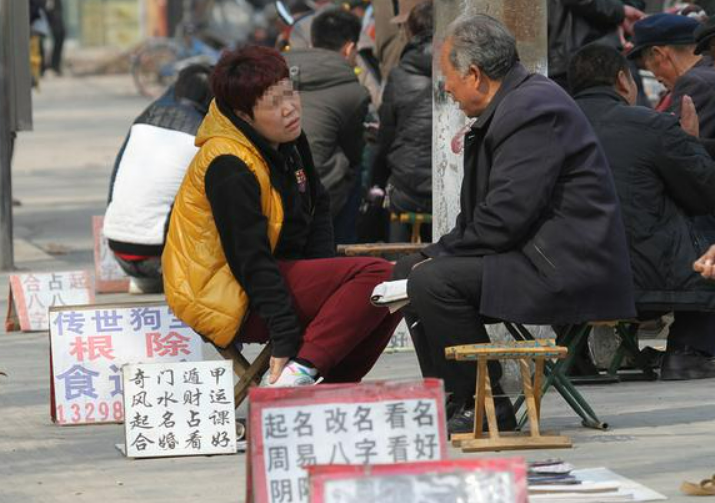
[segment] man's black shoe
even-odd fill
[[[661,371],[660,375],[662,380],[687,380],[694,379],[715,378],[715,358],[687,346],[679,349],[666,351],[661,366]]]
[[[456,434],[470,433],[474,430],[475,414],[474,403],[463,405],[448,421],[447,427],[449,435]],[[494,400],[498,427],[500,431],[514,431],[517,426],[516,418],[513,406],[508,397],[495,397]],[[483,432],[489,431],[486,416],[483,421]]]

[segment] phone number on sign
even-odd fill
[[[82,404],[60,405],[56,406],[56,419],[58,424],[75,424],[105,422],[123,422],[124,418],[124,409],[122,401],[115,401],[113,402],[90,402]]]

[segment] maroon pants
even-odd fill
[[[381,259],[361,258],[336,258],[279,262],[279,267],[288,289],[292,295],[294,308],[304,331],[302,345],[296,357],[312,362],[326,382],[359,382],[371,369],[384,349],[401,318],[401,313],[390,314],[387,308],[376,308],[369,303],[370,295],[376,285],[391,278],[393,264]],[[240,342],[265,342],[270,339],[266,323],[255,313],[251,313],[245,323],[238,338]]]

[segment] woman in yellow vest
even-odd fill
[[[225,54],[214,68],[211,83],[215,98],[197,134],[196,144],[200,149],[190,166],[175,201],[162,260],[166,298],[177,316],[216,345],[224,348],[235,342],[272,342],[272,355],[267,383],[275,386],[312,385],[319,374],[328,382],[357,382],[374,366],[401,317],[370,305],[369,298],[374,286],[391,277],[392,265],[384,260],[369,258],[336,258],[328,197],[315,170],[307,140],[301,131],[301,105],[297,93],[293,89],[285,59],[275,50],[262,47],[248,47]]]

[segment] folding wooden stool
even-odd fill
[[[262,377],[268,369],[271,352],[271,344],[267,343],[256,358],[251,363],[246,359],[238,348],[232,344],[225,348],[216,348],[224,358],[233,362],[233,368],[234,372],[238,377],[238,381],[235,385],[234,389],[235,407],[238,408],[247,396],[249,388],[253,385],[259,385]]]
[[[550,359],[564,359],[568,352],[567,348],[555,345],[555,339],[542,339],[534,341],[521,341],[454,346],[446,349],[447,359],[463,362],[476,361],[477,373],[474,429],[472,433],[451,435],[453,446],[460,448],[465,452],[493,451],[527,449],[570,448],[572,444],[569,437],[552,434],[541,434],[540,427],[541,390],[543,381],[545,360]],[[518,360],[520,369],[529,422],[529,433],[499,433],[494,401],[487,365],[488,360]],[[488,437],[483,433],[483,420],[486,413],[488,427]],[[535,364],[535,370],[533,381],[529,364],[533,360]]]

